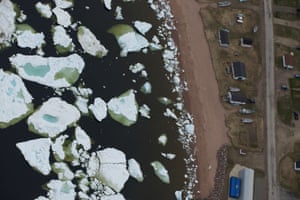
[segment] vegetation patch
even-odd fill
[[[283,96],[279,98],[277,104],[277,108],[279,117],[282,122],[287,125],[291,125],[292,117],[293,107],[292,100],[290,96]]]
[[[296,7],[297,5],[297,1],[299,0],[274,0],[274,2],[276,5],[285,6],[292,7]]]
[[[295,40],[300,41],[299,34],[300,36],[300,29],[298,29],[290,27],[280,25],[276,24],[275,26],[274,24],[274,31],[276,35],[283,37],[290,38]]]
[[[277,19],[278,18],[286,20],[293,21],[300,20],[300,16],[294,13],[290,13],[277,11],[274,13],[274,15]]]

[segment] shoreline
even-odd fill
[[[194,149],[196,155],[198,167],[197,174],[199,182],[199,187],[195,189],[195,195],[199,198],[204,198],[209,196],[215,188],[215,175],[218,167],[217,154],[218,150],[225,144],[230,143],[227,134],[227,128],[225,125],[225,116],[226,112],[221,103],[218,86],[213,67],[209,48],[204,31],[202,19],[199,13],[201,5],[193,0],[185,2],[178,0],[170,0],[170,5],[174,18],[176,29],[174,39],[179,49],[179,56],[180,66],[184,71],[182,78],[187,81],[189,90],[184,93],[184,99],[188,110],[194,118],[194,122],[197,139]]]

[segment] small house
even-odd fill
[[[240,62],[233,62],[232,65],[232,71],[233,79],[236,80],[245,80],[246,78],[246,68],[244,63]]]
[[[240,41],[241,46],[244,47],[252,47],[253,42],[252,39],[248,38],[241,38]]]
[[[219,32],[219,42],[221,47],[223,47],[227,48],[229,45],[229,30],[225,29],[220,29]]]
[[[228,98],[228,102],[233,105],[243,105],[247,103],[248,101],[248,100],[245,96],[238,92],[228,92],[227,96]]]
[[[286,54],[282,56],[283,67],[287,69],[293,69],[295,65],[295,61],[294,56],[293,56],[289,54]]]
[[[232,176],[231,178],[230,176],[230,184],[229,193],[229,197],[237,199],[240,197],[241,180],[240,178]]]
[[[300,161],[295,161],[294,164],[294,170],[296,171],[300,171]]]
[[[249,168],[243,168],[245,169],[241,169],[239,173],[239,177],[241,180],[241,185],[240,200],[253,200],[254,186],[254,175],[255,173],[253,169]]]

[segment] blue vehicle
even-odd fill
[[[234,176],[230,177],[230,182],[229,197],[238,199],[240,197],[241,183],[241,179],[237,177],[232,177]]]

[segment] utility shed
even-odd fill
[[[296,171],[300,171],[300,161],[295,161],[294,164],[294,170]]]
[[[221,47],[228,47],[229,45],[229,30],[225,29],[220,29],[219,32],[219,42]]]
[[[239,173],[239,176],[241,180],[241,187],[240,200],[253,200],[254,181],[254,170],[249,168],[243,168],[245,169],[241,169]]]
[[[294,56],[293,56],[289,54],[286,54],[282,56],[283,67],[287,69],[293,69],[295,65],[295,61]]]
[[[230,184],[229,193],[229,197],[233,198],[237,198],[236,199],[240,197],[240,190],[241,182],[240,178],[232,176],[231,178],[230,176]]]
[[[247,103],[247,98],[245,96],[238,92],[228,92],[227,96],[228,98],[229,103],[233,105],[242,105]]]
[[[241,46],[244,47],[252,47],[253,42],[251,38],[244,38],[244,37],[240,39]]]
[[[232,65],[232,71],[233,79],[238,80],[245,80],[246,78],[246,68],[244,63],[240,62],[233,62]]]

